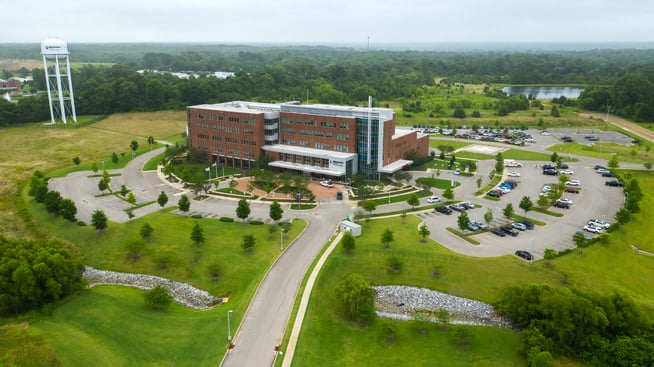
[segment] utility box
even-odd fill
[[[342,221],[340,225],[340,229],[342,232],[347,231],[351,232],[351,234],[355,237],[357,237],[361,235],[361,225],[360,225],[356,223],[345,220],[343,221]]]

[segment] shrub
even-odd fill
[[[263,225],[264,223],[263,221],[257,220],[252,220],[248,222],[248,224],[255,225]]]
[[[76,223],[78,226],[83,226],[81,227],[88,225],[83,221],[78,220]]]
[[[201,219],[202,217],[202,215],[200,214],[193,214],[191,217],[191,218],[196,219]]]
[[[157,286],[145,293],[144,297],[146,306],[156,310],[163,310],[169,306],[173,302],[173,297],[169,294],[168,290],[161,286]]]
[[[230,217],[220,217],[219,221],[229,223],[234,222],[234,219]]]

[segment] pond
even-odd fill
[[[501,90],[509,95],[519,95],[532,96],[536,99],[548,99],[557,98],[563,96],[567,98],[578,98],[580,94],[584,89],[576,87],[556,86],[509,86],[501,88],[503,89]]]

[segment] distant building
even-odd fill
[[[429,153],[428,136],[415,131],[396,130],[395,114],[393,109],[352,107],[319,104],[302,105],[297,102],[275,104],[235,101],[220,104],[187,106],[188,133],[190,146],[205,151],[212,162],[246,170],[251,168],[264,154],[268,156],[268,166],[283,171],[293,171],[306,173],[316,177],[325,177],[343,180],[358,172],[364,173],[369,179],[378,180],[385,174],[391,174],[405,168],[413,162],[405,159],[407,152],[414,151],[423,157]]]
[[[10,95],[21,94],[22,92],[22,85],[20,81],[18,80],[12,79],[8,80],[0,79],[0,94],[9,93]]]

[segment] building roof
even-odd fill
[[[413,161],[411,160],[400,160],[393,162],[381,168],[379,171],[383,173],[394,173],[409,165],[413,163]]]
[[[203,109],[205,110],[226,111],[256,114],[259,113],[280,112],[280,105],[276,104],[255,102],[231,101],[233,102],[228,102],[216,104],[206,104],[191,106],[187,108]]]
[[[276,144],[274,145],[266,145],[261,148],[265,151],[288,154],[292,154],[311,157],[328,159],[332,158],[341,159],[352,159],[357,157],[357,153],[349,153],[327,150],[303,147],[281,144]]]
[[[369,112],[372,118],[384,121],[389,120],[393,118],[394,112],[392,109],[384,108],[371,108],[352,106],[344,106],[321,104],[309,104],[305,105],[285,103],[286,104],[281,104],[281,111],[286,112],[320,115],[351,117],[367,118]]]
[[[345,172],[330,170],[327,168],[316,166],[306,165],[298,163],[289,162],[281,161],[275,161],[268,163],[269,166],[288,169],[297,170],[304,172],[314,173],[324,175],[340,177],[345,175]]]

